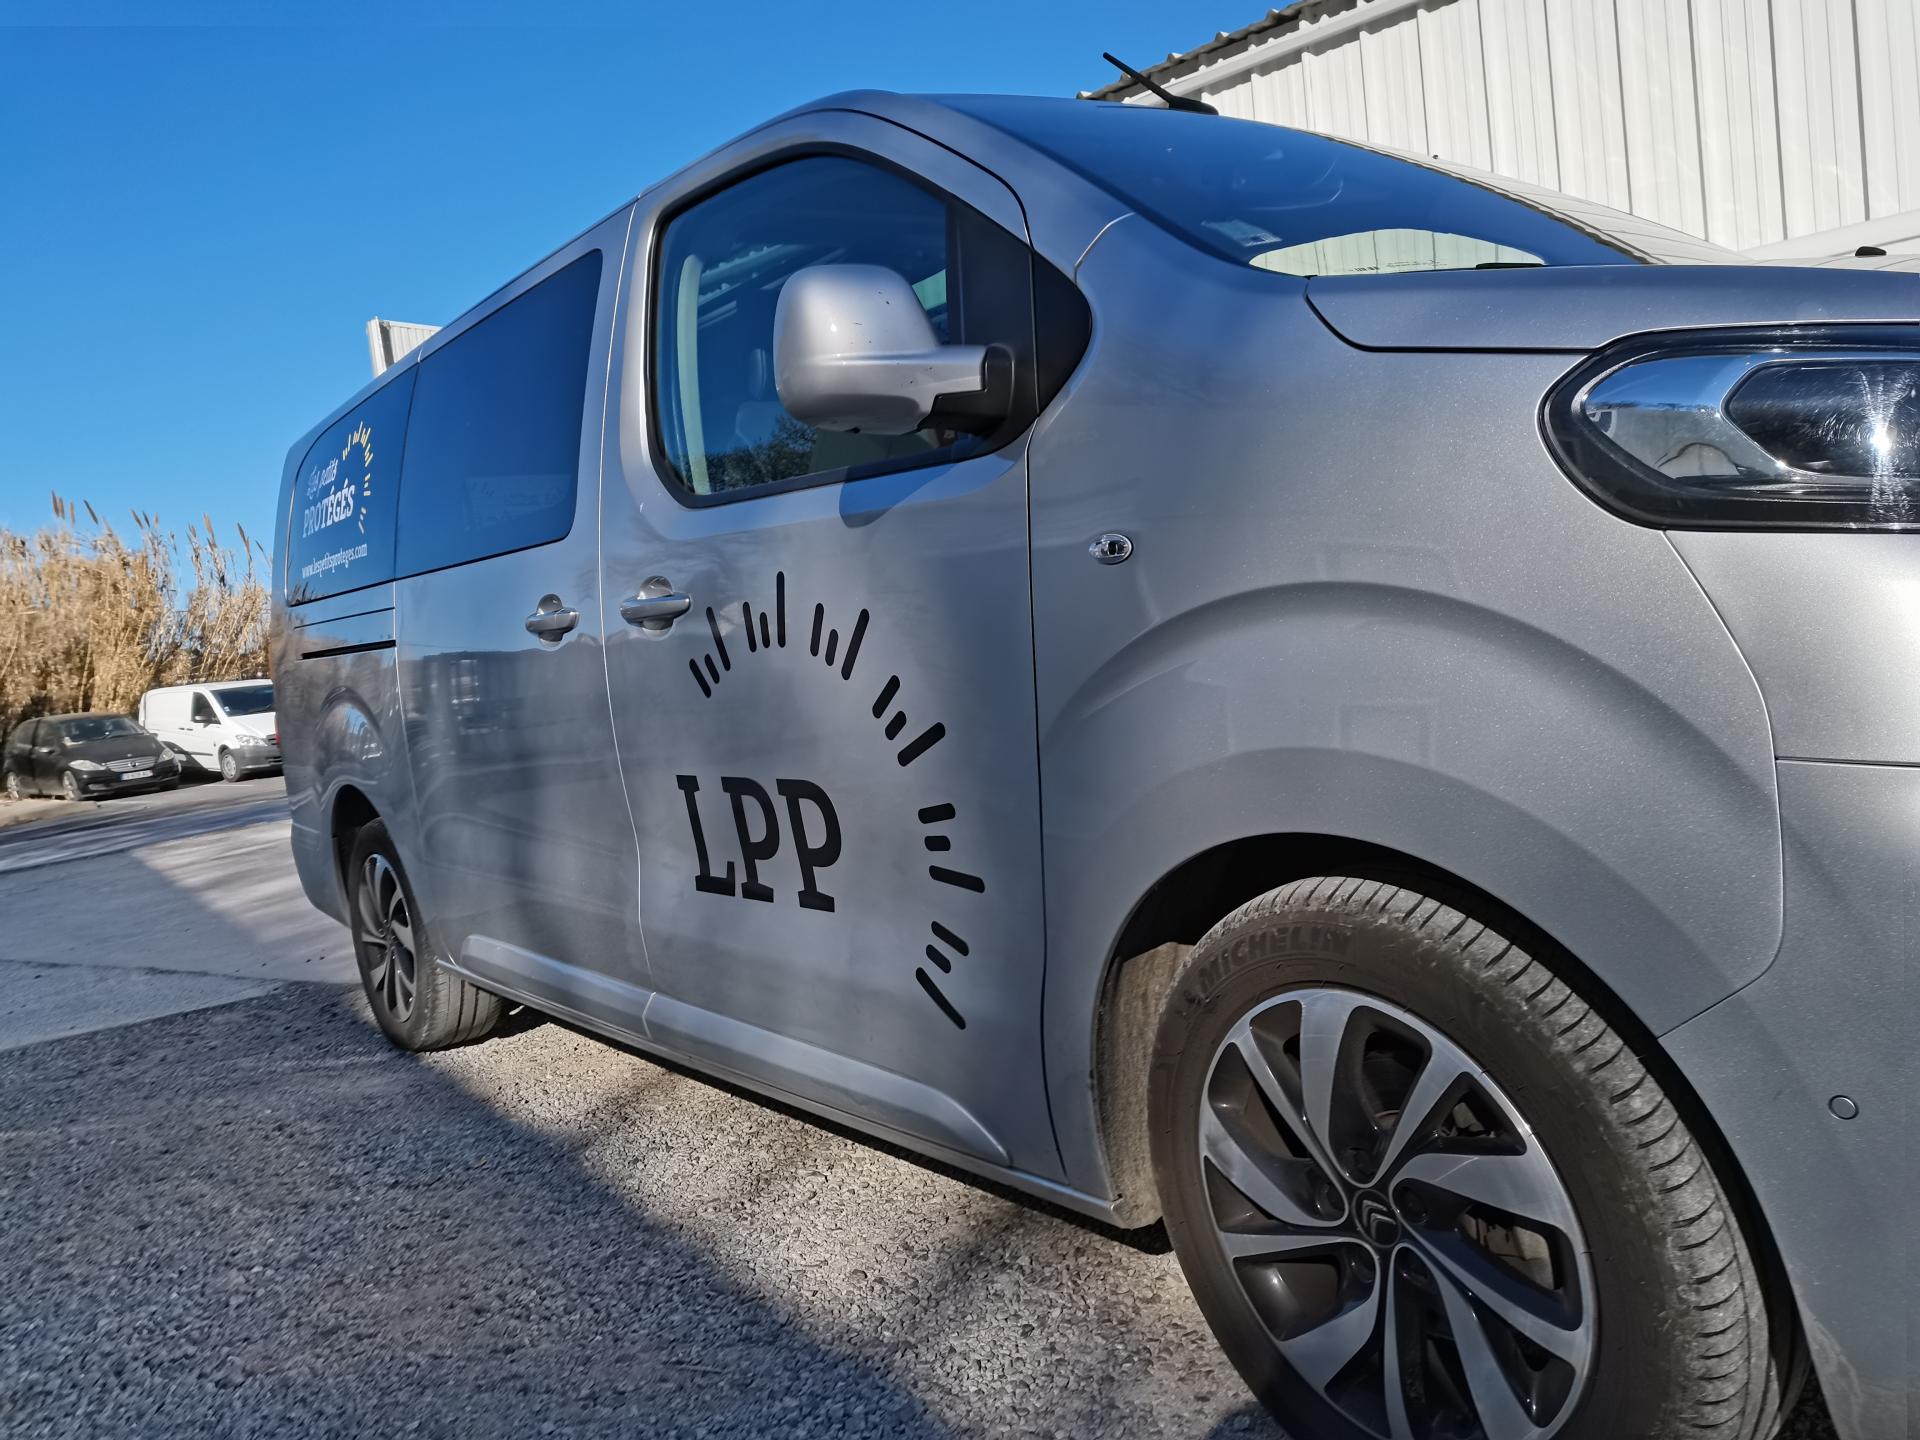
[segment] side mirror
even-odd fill
[[[786,279],[777,302],[773,332],[774,380],[781,406],[796,419],[822,429],[904,436],[929,424],[985,434],[998,426],[1010,411],[1013,360],[1002,346],[940,345],[912,287],[895,271],[874,265],[836,264],[805,267]]]

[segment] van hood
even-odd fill
[[[254,734],[264,739],[270,739],[278,733],[277,712],[269,711],[240,717],[232,717],[228,723],[237,730]]]
[[[1762,265],[1715,266],[1607,265],[1315,277],[1307,285],[1307,300],[1332,331],[1360,348],[1460,351],[1560,351],[1586,353],[1627,335],[1653,330],[1713,326],[1920,321],[1920,274]]]

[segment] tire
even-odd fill
[[[1387,881],[1324,876],[1291,883],[1235,910],[1196,945],[1171,989],[1155,1040],[1149,1100],[1154,1169],[1169,1234],[1204,1315],[1253,1392],[1299,1440],[1351,1440],[1402,1433],[1527,1433],[1563,1440],[1760,1440],[1775,1433],[1796,1367],[1791,1315],[1769,1313],[1756,1255],[1714,1166],[1655,1077],[1541,947],[1538,959],[1463,911]],[[1389,1334],[1398,1340],[1399,1384],[1385,1349]],[[1399,1113],[1418,1116],[1401,1139]]]
[[[5,779],[5,792],[10,801],[17,802],[26,799],[26,792],[20,781],[18,774],[14,772],[7,772]]]
[[[223,749],[219,753],[218,762],[220,774],[223,781],[230,784],[238,783],[245,778],[245,773],[241,767],[237,756],[231,750]]]
[[[416,1052],[446,1048],[483,1038],[496,1026],[502,1009],[501,1000],[437,964],[429,931],[383,821],[372,821],[357,832],[347,871],[350,926],[357,966],[368,1001],[379,1027],[397,1047]]]
[[[80,802],[88,798],[81,786],[74,771],[69,769],[62,772],[61,779],[61,794],[67,801]]]

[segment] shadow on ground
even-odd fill
[[[1195,1312],[1170,1254],[861,1143],[858,1139],[525,1015],[490,1042],[429,1058],[397,1054],[374,1031],[355,992],[295,984],[259,999],[0,1054],[0,1430],[10,1436],[193,1435],[1276,1436],[1254,1409]]]
[[[938,1435],[942,1427],[874,1367],[821,1348],[788,1319],[732,1286],[674,1231],[638,1215],[552,1145],[494,1113],[433,1070],[390,1051],[336,996],[301,987],[264,1000],[17,1053],[0,1062],[9,1108],[0,1225],[13,1238],[0,1262],[0,1426],[10,1434],[174,1431],[250,1435],[431,1432],[476,1434],[691,1433],[718,1415],[820,1416],[858,1403],[878,1426]]]
[[[1141,1275],[1114,1276],[1107,1330],[1071,1335],[1035,1257],[1053,1247],[1084,1269],[1090,1248],[1151,1269],[1144,1283],[1165,1290],[1172,1264],[554,1027],[525,1024],[490,1044],[422,1061],[392,1051],[366,1021],[356,994],[292,985],[262,999],[0,1054],[0,1146],[0,1429],[11,1435],[457,1435],[1199,1433],[1244,1403],[1191,1320],[1174,1340],[1213,1372],[1200,1408],[1140,1414],[1143,1381],[1181,1385],[1183,1373],[1140,1374],[1154,1352],[1131,1330]]]

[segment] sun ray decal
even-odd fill
[[[687,808],[699,865],[695,888],[707,893],[765,901],[772,897],[757,868],[778,852],[781,818],[799,858],[804,883],[797,902],[804,908],[832,912],[836,903],[821,879],[840,855],[839,821],[826,791],[811,782],[788,778],[769,788],[744,776],[723,776],[718,783],[739,831],[740,855],[716,873],[701,817],[701,777],[675,776]],[[940,911],[916,946],[915,980],[929,1001],[958,1031],[967,1028],[964,1014],[946,990],[964,986],[970,948],[947,910],[987,891],[986,879],[956,862],[956,830],[962,829],[957,805],[940,799],[917,807],[926,878]],[[751,599],[704,609],[709,645],[687,665],[703,699],[714,700],[737,665],[788,652],[788,583],[784,570],[774,576],[771,606]],[[899,769],[907,770],[943,741],[948,731],[943,721],[911,716],[901,676],[894,672],[882,680],[866,708]],[[814,602],[807,621],[805,655],[844,683],[852,683],[866,649],[873,612],[861,607],[843,630],[824,602]],[[745,645],[729,648],[729,635]]]

